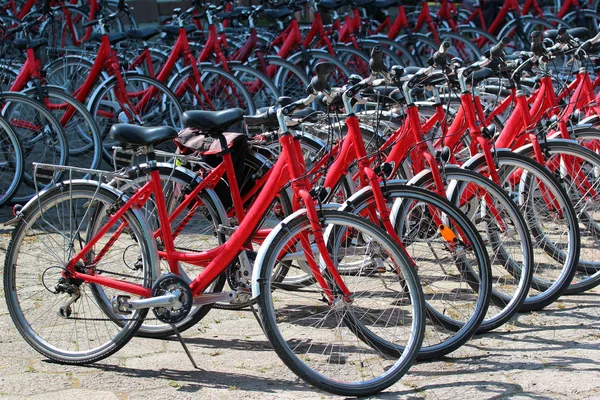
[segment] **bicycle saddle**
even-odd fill
[[[34,50],[36,50],[43,46],[47,45],[48,43],[47,39],[43,38],[34,39],[30,40],[28,39],[22,38],[14,41],[14,46],[18,49],[23,51],[30,48]]]
[[[117,32],[113,33],[109,33],[107,34],[110,44],[115,44],[122,41],[127,39],[128,38],[127,33],[123,32]],[[101,42],[102,38],[102,35],[98,33],[95,33],[91,35],[90,40],[91,41]]]
[[[379,9],[386,9],[395,6],[400,5],[400,2],[397,0],[376,0],[376,7]]]
[[[239,108],[230,109],[219,111],[187,111],[183,113],[183,117],[182,119],[184,126],[197,129],[210,136],[215,137],[220,135],[232,124],[242,121],[245,112]]]
[[[149,127],[127,124],[116,124],[111,127],[109,134],[112,138],[130,147],[141,147],[151,145],[157,145],[169,140],[175,139],[177,136],[177,132],[174,128],[166,126],[162,127]]]
[[[281,7],[283,8],[274,9],[270,9],[264,10],[263,15],[268,18],[274,20],[280,20],[284,19],[293,14],[293,11],[286,7]]]
[[[162,30],[166,35],[171,36],[178,36],[180,27],[179,26],[171,25],[166,25],[162,27]],[[185,31],[188,35],[189,34],[196,31],[197,27],[193,24],[189,24],[184,26]]]
[[[263,126],[268,129],[277,129],[279,126],[277,118],[277,110],[273,107],[264,107],[257,110],[257,115],[245,116],[244,120],[247,126]],[[319,117],[322,113],[309,107],[295,112],[290,116],[295,119],[301,119],[305,122],[317,122]]]
[[[147,28],[145,29],[132,29],[127,31],[127,34],[129,38],[133,39],[144,40],[145,41],[160,33],[162,31],[158,28]]]
[[[588,29],[583,27],[579,27],[577,28],[568,29],[567,32],[570,37],[576,38],[582,40],[586,40],[590,38],[590,34]],[[555,41],[558,37],[558,29],[553,29],[544,31],[544,38],[549,38]]]

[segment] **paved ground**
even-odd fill
[[[7,311],[2,293],[0,305],[0,396],[11,398],[128,399],[231,398],[235,399],[326,398],[330,396],[309,387],[290,374],[273,352],[250,312],[231,312],[214,310],[197,326],[184,333],[184,337],[202,370],[193,370],[178,342],[141,339],[135,339],[114,356],[90,367],[71,367],[48,362],[26,345],[13,326]],[[416,364],[400,382],[381,394],[379,398],[485,399],[490,398],[552,398],[587,399],[600,398],[600,290],[585,295],[565,298],[542,312],[521,315],[510,324],[494,333],[475,338],[466,346],[440,361]],[[6,236],[0,228],[0,248],[5,248]]]

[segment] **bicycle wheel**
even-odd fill
[[[201,191],[185,210],[171,222],[171,230],[176,233],[174,240],[175,249],[179,251],[191,251],[200,252],[216,248],[225,241],[225,236],[217,231],[220,225],[228,226],[228,219],[224,209],[215,193],[210,188]],[[184,168],[165,163],[157,163],[163,187],[168,211],[171,215],[183,200],[201,181],[200,177],[195,173]],[[128,181],[114,180],[110,184],[128,195],[134,194],[135,188],[141,187],[148,182],[150,170],[147,164],[142,164],[131,168],[127,171]],[[175,334],[172,326],[153,319],[146,319],[137,331],[136,336],[159,338],[167,337]],[[209,312],[213,305],[209,304],[202,306],[194,306],[187,317],[183,320],[175,324],[178,330],[182,332],[195,325]],[[149,199],[141,210],[152,231],[156,232],[160,227],[155,203],[153,199]],[[202,267],[179,261],[179,273],[186,281],[190,282],[202,272]],[[96,300],[107,304],[108,315],[113,319],[120,317],[112,312],[111,303],[111,297],[105,294],[103,290],[98,290],[95,294]],[[224,288],[225,276],[221,275],[204,293],[219,292]],[[167,260],[161,260],[161,272],[170,272]],[[91,224],[94,229],[102,228],[102,217],[97,223]]]
[[[201,64],[200,68],[200,83],[194,78],[194,73],[191,67],[186,68],[174,76],[168,85],[180,101],[184,110],[211,110],[216,111],[231,108],[240,108],[250,115],[255,113],[256,109],[250,94],[242,82],[241,82],[231,74],[219,68],[209,65]]]
[[[556,300],[570,284],[576,271],[579,256],[581,239],[576,214],[572,204],[561,185],[547,169],[526,156],[507,150],[497,150],[495,154],[501,186],[505,189],[521,211],[532,235],[535,265],[534,275],[529,295],[520,311],[534,311],[542,309]],[[478,156],[465,163],[464,167],[489,177],[488,167],[482,156]]]
[[[65,136],[69,144],[69,165],[82,168],[93,169],[97,169],[101,161],[101,145],[102,143],[100,131],[92,116],[83,104],[64,92],[61,88],[45,86],[39,90],[35,87],[21,92],[37,100],[44,105],[61,124],[64,130]],[[39,96],[41,92],[43,97]]]
[[[171,126],[178,130],[183,129],[182,119],[183,109],[174,93],[159,81],[133,73],[126,73],[121,76],[127,93],[121,93],[118,80],[115,76],[103,83],[89,99],[89,109],[102,134],[102,146],[103,156],[108,163],[112,160],[112,147],[119,144],[107,134],[114,123],[126,123],[149,126]],[[174,152],[176,147],[173,141],[159,145],[156,149]]]
[[[497,44],[498,40],[495,36],[480,28],[475,27],[471,26],[465,26],[463,25],[458,27],[458,32],[462,35],[466,36],[480,49],[485,50],[490,48]]]
[[[303,209],[286,219],[273,230],[258,253],[253,283],[258,300],[258,311],[263,330],[280,358],[296,375],[318,388],[335,394],[349,396],[365,396],[377,393],[398,381],[410,367],[419,349],[424,333],[424,313],[422,293],[417,277],[408,260],[397,246],[381,229],[357,216],[337,211],[321,210],[321,216],[328,250],[336,265],[347,261],[369,263],[375,260],[386,266],[386,273],[368,273],[342,278],[352,293],[352,301],[343,300],[338,294],[333,304],[323,301],[325,290],[318,284],[300,292],[281,289],[273,277],[280,261],[286,259],[318,261],[321,256],[314,245],[308,253],[297,243],[311,234],[309,221]],[[329,290],[337,288],[329,275],[325,273]],[[393,351],[383,349],[384,345],[392,347]]]
[[[578,218],[581,237],[579,258],[575,275],[565,294],[577,294],[593,288],[600,284],[600,250],[597,245],[600,235],[600,205],[598,201],[600,194],[600,156],[592,151],[583,147],[577,143],[567,140],[548,140],[544,148],[547,155],[545,165],[559,180],[570,199]],[[552,253],[553,257],[559,261],[564,261],[561,253]],[[534,158],[532,150],[521,153]]]
[[[305,95],[305,89],[311,81],[303,70],[291,63],[277,56],[268,56],[264,58],[265,63],[264,67],[258,59],[251,59],[248,63],[251,67],[259,70],[269,77],[276,87],[280,95],[290,97],[293,99],[299,99]]]
[[[370,72],[369,64],[370,56],[359,50],[348,45],[337,45],[335,48],[335,56],[349,69],[351,73],[357,74],[362,77],[369,76]]]
[[[490,261],[483,240],[467,216],[446,199],[422,188],[405,185],[398,181],[388,181],[382,189],[387,200],[388,208],[392,211],[391,219],[396,232],[401,239],[407,255],[412,259],[420,279],[424,294],[427,319],[425,338],[418,356],[420,360],[436,359],[454,351],[468,341],[477,330],[485,317],[489,306],[492,284]],[[374,205],[374,199],[371,193],[371,188],[367,187],[358,192],[345,203],[341,210],[365,216]],[[459,245],[454,247],[440,234],[439,223],[456,234]]]
[[[248,66],[231,62],[229,66],[235,77],[244,84],[248,91],[251,95],[255,108],[268,107],[275,105],[280,95],[276,85],[265,75],[255,69]]]
[[[2,115],[10,124],[14,130],[20,142],[23,155],[24,168],[23,175],[23,184],[20,184],[11,201],[15,204],[24,204],[38,191],[50,186],[52,184],[35,186],[33,174],[33,162],[61,165],[68,165],[68,144],[62,126],[44,106],[38,102],[21,93],[5,92],[0,97],[2,104]],[[61,177],[57,171],[53,177],[55,182]],[[85,174],[75,174],[75,177],[81,177]]]
[[[71,276],[64,268],[72,258],[91,239],[87,234],[91,214],[103,214],[105,224],[114,205],[121,200],[118,192],[104,185],[80,181],[67,183],[44,192],[32,206],[25,209],[14,231],[8,247],[4,270],[4,290],[9,313],[20,334],[36,350],[50,359],[69,364],[84,364],[100,360],[116,352],[129,341],[147,314],[147,309],[135,311],[127,317],[123,326],[106,315],[106,304],[98,303],[92,292],[97,289],[94,284],[87,284]],[[154,278],[153,271],[155,264],[156,248],[149,240],[151,234],[138,211],[128,210],[119,221],[127,224],[128,234],[120,235],[109,248],[102,248],[109,242],[119,224],[98,241],[88,255],[92,261],[77,263],[78,272],[96,274],[150,287]],[[131,295],[112,289],[102,288],[112,295],[122,294]],[[109,252],[96,261],[95,256],[105,249]]]
[[[12,197],[20,185],[23,174],[24,166],[23,155],[17,135],[5,119],[0,117],[0,206],[11,200]]]
[[[75,97],[77,92],[91,73],[93,64],[93,60],[81,55],[66,55],[49,63],[46,69],[47,74],[46,81],[48,85],[60,87],[67,93],[73,94]],[[103,78],[97,82],[95,88],[104,80],[108,80],[109,76],[104,71],[99,75]],[[93,88],[91,94],[96,90]]]
[[[470,218],[484,241],[490,260],[492,271],[492,284],[491,301],[485,318],[478,330],[478,333],[489,331],[502,325],[512,318],[519,310],[527,297],[534,271],[533,247],[529,231],[525,221],[517,206],[503,190],[489,179],[471,171],[447,166],[443,169],[447,183],[447,197]],[[432,173],[420,174],[408,183],[430,190],[435,189]]]

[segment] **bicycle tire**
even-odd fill
[[[35,186],[36,181],[33,175],[34,167],[34,162],[58,165],[69,165],[69,149],[62,125],[54,117],[42,104],[21,93],[5,92],[0,95],[2,103],[2,115],[12,127],[19,139],[24,158],[23,183],[18,188],[10,202],[14,204],[23,204],[30,200],[36,192],[50,186],[59,180],[62,174],[57,172],[53,175],[53,181],[46,185]],[[80,177],[84,175],[75,173],[74,177]]]
[[[53,223],[48,225],[49,232],[55,232],[79,246],[82,239],[80,230],[83,226],[76,223],[77,235],[69,224],[77,214],[68,214],[72,217],[62,219],[66,226],[62,227],[50,215],[53,206],[67,200],[67,209],[82,211],[73,206],[75,201],[80,205],[86,202],[88,209],[82,216],[83,220],[91,207],[101,207],[105,210],[120,200],[118,192],[104,185],[87,181],[72,181],[61,186],[52,188],[39,197],[32,206],[24,211],[15,229],[7,250],[4,271],[4,283],[5,297],[10,315],[19,332],[29,345],[46,357],[65,364],[86,364],[106,358],[120,349],[129,341],[147,314],[147,309],[135,311],[121,330],[109,319],[101,318],[105,315],[101,304],[93,304],[88,298],[86,305],[82,305],[87,296],[86,291],[94,286],[72,281],[67,277],[61,282],[62,267],[69,260],[64,248],[57,252],[50,251],[51,239],[43,246],[36,244],[42,237],[36,234],[38,241],[27,241],[27,234],[35,234],[34,227],[42,232],[44,219],[51,218]],[[127,211],[123,217],[129,226],[142,260],[141,283],[146,288],[151,287],[154,278],[153,271],[155,265],[156,246],[148,240],[152,237],[139,212],[133,209]],[[75,302],[54,312],[48,312],[66,297],[47,288],[53,286],[62,282],[81,296]],[[74,340],[74,334],[95,324],[97,318],[102,319],[101,323],[107,334],[97,329],[81,340]],[[24,308],[32,307],[31,312],[36,311],[35,303],[45,296],[50,299],[46,304],[52,303],[50,307],[38,307],[37,313],[43,313],[29,321]],[[20,267],[34,269],[26,284],[20,280],[25,274],[16,269]],[[40,251],[31,253],[35,257],[27,256],[26,246],[37,246]],[[116,268],[119,263],[113,259],[112,264],[102,263],[100,269]],[[59,321],[61,328],[53,332],[54,325],[48,332],[49,321]],[[69,320],[74,321],[71,333],[65,332],[65,326]],[[76,322],[85,317],[85,324]],[[63,245],[62,240],[53,244]],[[19,256],[24,258],[22,265]],[[26,292],[20,295],[22,289]]]
[[[391,221],[407,252],[415,264],[425,295],[425,304],[428,320],[424,342],[419,352],[417,360],[427,360],[440,358],[456,350],[468,341],[477,331],[487,312],[492,289],[490,261],[483,240],[467,216],[448,200],[428,190],[391,180],[381,187],[385,196],[392,205]],[[424,258],[419,258],[419,243],[429,246],[433,241],[432,230],[436,232],[437,226],[422,228],[421,224],[432,219],[424,214],[419,214],[423,217],[408,217],[408,212],[424,206],[428,208],[433,207],[438,212],[449,217],[447,225],[452,228],[459,225],[464,236],[469,239],[473,253],[472,257],[463,256],[460,263],[452,256],[447,257],[447,267],[454,264],[459,267],[460,284],[462,299],[454,299],[458,304],[454,305],[445,295],[446,291],[452,291],[451,283],[444,280],[445,272],[439,273],[439,269],[446,270],[441,264],[444,258],[438,260],[439,267],[425,268]],[[374,203],[371,188],[365,187],[345,202],[340,210],[362,215]],[[463,262],[470,262],[476,269],[462,268]],[[428,256],[435,252],[433,248],[426,247]],[[409,229],[409,221],[417,221],[417,225]],[[451,279],[458,279],[454,273]],[[443,249],[443,240],[439,247]],[[479,273],[473,273],[478,267]],[[448,287],[439,286],[444,284]]]
[[[257,268],[253,277],[254,293],[258,298],[258,314],[264,331],[279,357],[296,375],[318,388],[335,394],[349,396],[365,396],[375,394],[397,382],[409,369],[417,353],[424,334],[424,314],[422,293],[417,277],[405,256],[397,246],[381,229],[357,216],[332,210],[320,210],[324,225],[331,224],[326,230],[328,251],[339,254],[341,244],[338,239],[342,233],[335,230],[333,224],[362,232],[385,251],[396,272],[388,283],[396,287],[403,278],[406,286],[400,288],[398,293],[390,291],[385,287],[370,290],[373,296],[365,301],[357,290],[364,290],[357,279],[348,283],[354,291],[354,300],[350,303],[339,303],[335,312],[326,312],[331,307],[321,301],[320,290],[314,303],[309,300],[310,293],[303,292],[297,301],[302,302],[285,311],[284,302],[288,295],[298,294],[280,289],[272,281],[272,274],[282,250],[295,235],[305,231],[310,225],[303,209],[287,218],[272,231],[257,255]],[[379,291],[383,296],[391,295],[393,300],[387,299],[383,312],[389,312],[386,317],[380,316],[384,321],[397,320],[401,310],[406,313],[408,332],[394,336],[394,327],[378,324],[376,316],[365,315],[365,307],[377,301],[376,296]],[[331,335],[333,341],[339,341],[351,334],[357,335],[357,340],[352,340],[352,347],[323,344]],[[395,350],[393,355],[386,355],[379,345],[390,341],[402,343],[403,352]],[[355,348],[364,354],[360,362],[346,352]],[[344,378],[330,376],[343,368],[348,368],[342,373]],[[293,333],[288,333],[286,327],[300,323],[303,329],[293,326]],[[403,329],[404,321],[398,321],[395,327],[399,330]],[[323,362],[322,369],[313,363]],[[320,319],[321,313],[325,313],[322,324]],[[384,331],[384,340],[380,336],[379,331]],[[304,313],[304,308],[312,310],[308,314]],[[319,331],[316,338],[312,335],[315,330]],[[336,350],[326,351],[332,345]],[[307,354],[297,355],[305,349]],[[356,311],[351,307],[358,303]],[[369,277],[365,276],[363,280],[368,282]],[[306,315],[312,316],[306,321]],[[379,365],[372,366],[371,361]]]
[[[69,165],[89,169],[97,169],[101,161],[102,154],[101,149],[102,142],[100,131],[94,119],[84,105],[74,98],[66,93],[61,88],[50,86],[45,86],[40,90],[34,87],[21,92],[30,96],[38,101],[48,109],[62,125],[69,145]],[[66,108],[62,106],[65,104],[75,110],[73,114],[68,121],[62,121],[62,117],[65,113]]]
[[[580,233],[575,211],[568,196],[561,185],[551,173],[543,166],[534,161],[530,157],[505,149],[497,149],[494,156],[499,170],[501,186],[506,186],[515,199],[526,219],[528,226],[533,237],[534,249],[534,260],[546,268],[553,268],[548,272],[553,275],[549,278],[539,276],[545,271],[539,270],[534,270],[534,277],[532,281],[532,290],[519,311],[535,311],[540,310],[552,303],[562,295],[571,282],[576,271],[579,255]],[[564,221],[565,226],[560,228],[555,231],[568,236],[558,244],[554,244],[558,239],[554,238],[552,243],[555,248],[559,247],[564,248],[567,255],[564,263],[558,263],[547,253],[553,249],[547,249],[546,244],[551,240],[538,225],[537,215],[532,210],[535,192],[539,189],[534,184],[534,177],[536,182],[541,182],[559,203],[564,216],[560,216],[560,221]],[[476,156],[464,164],[464,168],[487,175],[487,164],[482,156]],[[511,172],[518,169],[526,172],[525,179],[521,178],[514,186],[508,182]],[[548,217],[554,216],[556,212],[549,209]],[[539,207],[547,209],[542,200]]]
[[[270,78],[278,90],[280,95],[295,98],[301,98],[305,92],[305,88],[309,85],[310,80],[306,74],[299,68],[293,64],[282,58],[277,56],[266,56],[265,59],[267,70],[264,70],[259,60],[255,58],[248,61],[248,65],[262,72]],[[269,66],[275,66],[278,68],[273,68],[272,76],[268,75],[269,71]]]
[[[508,321],[518,312],[528,295],[534,270],[534,258],[530,232],[520,211],[503,189],[487,178],[474,172],[460,168],[445,166],[444,175],[448,181],[446,193],[449,200],[463,211],[471,220],[486,244],[492,268],[492,287],[490,308],[476,333],[482,333],[498,328]],[[408,183],[429,190],[436,189],[432,173],[427,171],[418,175]],[[504,243],[517,242],[512,253],[504,247]],[[474,200],[465,201],[465,191],[470,196],[475,196]],[[495,211],[502,222],[493,220]],[[501,236],[501,229],[506,229],[506,236]],[[493,201],[494,211],[490,207],[488,201]],[[482,198],[483,193],[490,197]]]
[[[23,176],[24,166],[23,155],[19,139],[11,126],[4,118],[0,117],[0,206],[10,201],[20,185]]]
[[[202,88],[198,87],[198,83],[193,76],[193,71],[191,66],[187,67],[173,76],[171,80],[167,85],[181,101],[184,110],[197,109],[216,111],[231,108],[240,108],[250,115],[255,113],[256,109],[250,94],[243,84],[232,74],[220,68],[203,63],[199,66],[199,70]],[[213,88],[211,84],[217,85]]]
[[[586,199],[586,194],[590,191],[600,188],[600,179],[597,174],[600,169],[600,156],[592,151],[583,147],[577,143],[569,140],[555,139],[549,141],[543,146],[547,159],[546,166],[558,179],[569,196],[578,217],[581,239],[580,250],[576,272],[572,282],[564,293],[569,294],[579,294],[600,285],[600,263],[596,246],[597,241],[600,237],[600,227],[597,207],[592,199]],[[569,172],[565,170],[564,161],[564,156],[571,157],[571,161],[577,168],[576,174],[584,174],[584,178],[588,184],[574,182]],[[519,153],[534,158],[533,152],[527,149]],[[586,190],[582,195],[581,190]]]
[[[237,62],[229,62],[229,67],[234,75],[239,80],[245,85],[252,97],[252,101],[256,109],[272,106],[276,104],[280,95],[276,85],[265,75],[261,72],[255,69]]]
[[[110,163],[112,159],[112,147],[119,144],[109,136],[109,131],[113,124],[120,123],[143,124],[149,126],[170,126],[178,130],[183,130],[182,115],[184,110],[175,95],[167,86],[157,80],[131,72],[121,74],[127,91],[128,102],[134,99],[143,100],[150,90],[155,92],[142,110],[133,110],[133,119],[127,115],[131,110],[123,110],[118,101],[118,93],[115,88],[119,87],[116,75],[101,83],[94,93],[89,97],[88,108],[100,130],[102,139],[102,154],[104,159]],[[174,152],[176,148],[174,142],[166,142],[156,147],[156,149]]]

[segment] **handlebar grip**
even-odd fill
[[[542,33],[541,31],[534,31],[530,33],[531,43],[531,52],[538,56],[542,56],[546,53],[545,50],[544,46],[542,42],[543,38]]]
[[[83,27],[87,27],[85,28],[98,24],[99,22],[99,20],[98,19],[89,21],[88,22],[83,24]]]
[[[439,67],[443,70],[447,70],[448,66],[447,49],[451,48],[450,47],[450,43],[446,41],[441,44],[441,45],[439,49],[433,56],[431,59],[431,62]]]
[[[490,59],[502,57],[504,55],[504,51],[505,47],[509,44],[511,40],[510,37],[506,36],[502,38],[500,42],[490,49]]]
[[[383,62],[383,55],[384,55],[382,46],[377,45],[372,48],[371,54],[371,58],[369,62],[369,66],[372,74],[376,74],[380,73],[387,72],[387,69]]]
[[[335,67],[332,63],[326,62],[322,62],[317,64],[314,70],[315,76],[312,78],[308,88],[307,87],[307,92],[316,93],[329,90],[330,86],[328,82],[329,75],[334,71]]]

